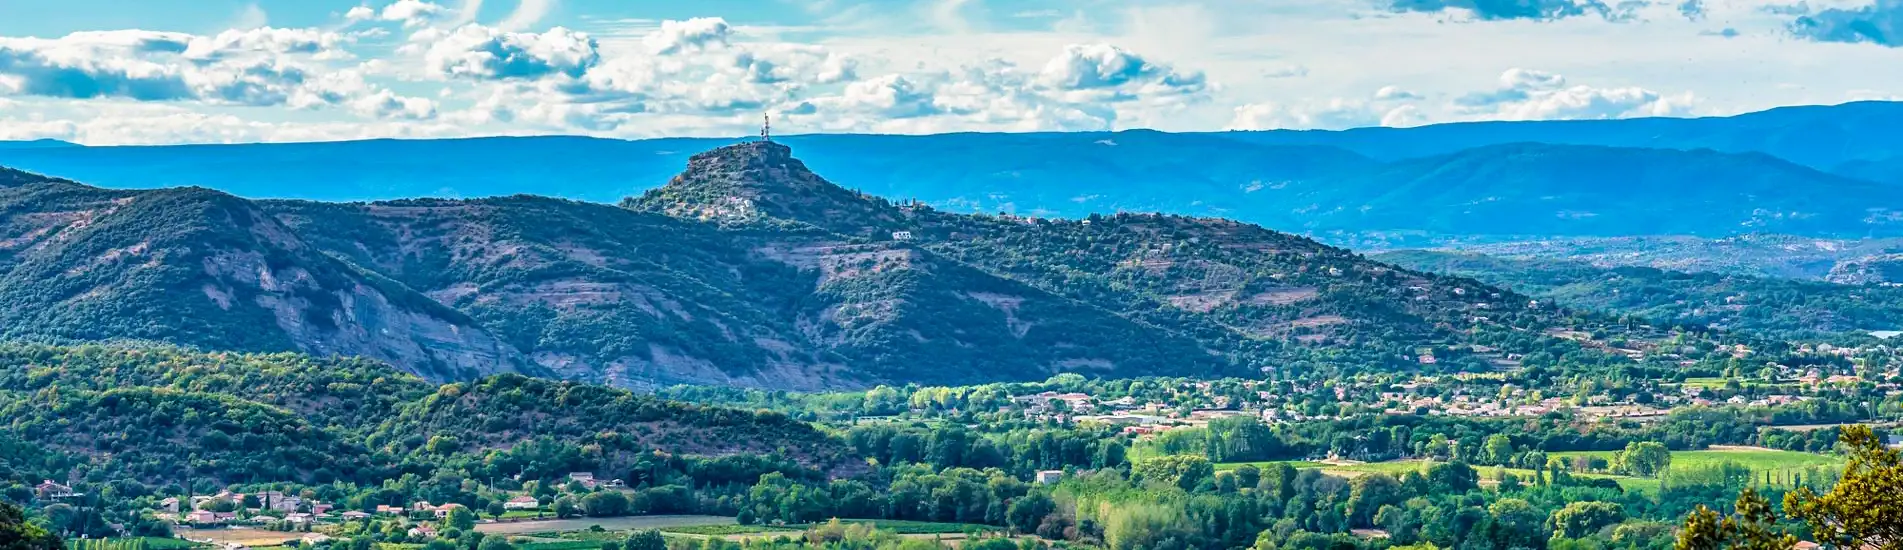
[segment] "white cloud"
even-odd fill
[[[1409,126],[1421,124],[1422,118],[1419,108],[1413,105],[1403,105],[1346,98],[1334,98],[1320,103],[1294,105],[1272,102],[1251,103],[1235,108],[1233,117],[1225,129],[1231,130],[1336,129],[1377,126]]]
[[[344,17],[346,21],[354,22],[372,19],[376,17],[376,10],[367,6],[360,5],[351,8],[345,13]]]
[[[425,120],[435,118],[438,113],[434,102],[426,98],[405,97],[386,90],[379,90],[350,101],[349,106],[360,115],[380,119],[394,119]]]
[[[484,80],[519,79],[533,79],[554,75],[577,78],[601,61],[597,42],[587,34],[559,27],[540,33],[509,32],[472,23],[440,37],[432,33],[421,38],[430,43],[425,54],[425,62],[430,69],[443,76]]]
[[[684,52],[699,51],[727,44],[733,28],[723,19],[716,17],[703,17],[681,21],[671,20],[663,22],[660,28],[646,36],[643,41],[652,52],[659,55],[669,55]]]
[[[433,18],[446,11],[441,5],[421,0],[399,0],[395,3],[385,6],[381,11],[378,18],[385,21],[399,22],[408,27],[420,26],[427,23]]]
[[[1423,99],[1421,95],[1404,89],[1398,86],[1393,85],[1389,85],[1381,88],[1374,94],[1374,98],[1378,100],[1406,100]]]
[[[1130,51],[1109,44],[1082,44],[1066,46],[1062,52],[1046,63],[1041,74],[1047,84],[1060,90],[1090,92],[1103,91],[1099,99],[1116,100],[1127,99],[1137,95],[1151,95],[1160,93],[1181,94],[1200,93],[1206,89],[1205,77],[1199,72],[1179,73],[1172,67],[1150,61]]]
[[[1670,116],[1686,114],[1698,100],[1689,92],[1670,96],[1651,90],[1634,86],[1600,88],[1583,85],[1568,86],[1565,76],[1542,71],[1514,68],[1506,71],[1499,77],[1499,88],[1490,91],[1467,94],[1455,100],[1457,109],[1469,114],[1481,115],[1491,119],[1519,120],[1584,119],[1617,118],[1635,116]]]
[[[82,100],[126,100],[152,102],[193,102],[214,105],[313,109],[342,104],[379,91],[354,71],[325,66],[325,60],[342,54],[336,49],[347,40],[334,33],[309,29],[260,28],[228,31],[212,36],[142,31],[76,33],[55,39],[0,38],[0,94]]]

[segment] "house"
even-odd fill
[[[579,472],[569,473],[569,478],[571,482],[578,483],[584,487],[591,490],[597,487],[597,482],[593,473]]]
[[[81,496],[70,487],[50,480],[45,480],[35,487],[35,494],[42,499],[58,499],[71,498]]]
[[[911,241],[914,237],[912,232],[908,231],[896,231],[892,233],[892,239],[895,241]]]
[[[436,530],[426,525],[418,525],[408,530],[407,535],[416,539],[434,539],[437,535]]]
[[[399,506],[379,505],[375,508],[375,513],[381,515],[400,515],[404,513],[405,509]]]
[[[325,515],[335,508],[329,504],[313,504],[310,509],[312,514],[322,516],[320,515]]]
[[[236,513],[224,512],[201,511],[195,511],[185,516],[185,522],[192,524],[208,525],[229,523],[237,519]]]
[[[172,513],[179,513],[182,504],[181,500],[175,497],[169,497],[159,502],[159,509]]]
[[[306,533],[300,538],[301,546],[312,546],[330,542],[333,539],[328,535],[321,533]]]
[[[1036,472],[1035,481],[1039,484],[1053,484],[1062,480],[1064,472],[1061,470],[1044,470]]]
[[[370,518],[371,514],[360,511],[347,511],[342,513],[341,516],[344,520],[358,520]]]
[[[504,505],[505,510],[523,510],[536,509],[540,507],[540,503],[535,497],[525,495],[515,497],[505,502]]]
[[[436,507],[432,510],[433,514],[439,519],[447,517],[453,510],[461,508],[467,508],[462,505],[455,503],[449,503]]]
[[[284,519],[290,523],[301,524],[306,524],[313,521],[313,515],[306,513],[291,513],[285,515]]]

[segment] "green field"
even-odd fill
[[[1802,472],[1813,469],[1828,469],[1842,466],[1843,460],[1836,457],[1800,452],[1748,449],[1721,449],[1698,451],[1674,451],[1671,468],[1675,470],[1696,470],[1713,468],[1729,462],[1743,466],[1755,472]],[[1248,463],[1261,468],[1276,464],[1288,464],[1298,469],[1319,469],[1328,474],[1346,477],[1352,477],[1369,473],[1382,473],[1397,476],[1423,468],[1429,461],[1415,459],[1359,464],[1325,464],[1309,461],[1226,463],[1216,465],[1217,471],[1230,471]],[[1613,479],[1628,491],[1651,492],[1659,490],[1662,484],[1660,479],[1596,473],[1574,473],[1575,477]],[[1525,480],[1532,478],[1534,473],[1526,469],[1476,466],[1483,480],[1493,480],[1499,472],[1511,473]],[[1614,453],[1609,451],[1563,452],[1550,455],[1564,459],[1582,455],[1597,456],[1610,460]]]
[[[604,541],[570,540],[569,541],[547,542],[533,542],[517,545],[517,550],[600,550],[603,546]]]
[[[757,525],[734,525],[708,525],[669,527],[661,529],[662,533],[675,534],[716,536],[753,534],[779,532],[800,532],[803,528],[787,526]]]
[[[128,537],[120,538],[73,540],[66,541],[67,548],[71,550],[173,550],[200,547],[204,545],[181,539],[153,537]]]
[[[1288,464],[1297,469],[1312,468],[1318,468],[1327,466],[1319,462],[1303,461],[1263,461],[1259,462],[1245,462],[1217,463],[1214,466],[1217,471],[1228,471],[1233,470],[1245,465],[1253,465],[1259,468],[1266,468],[1272,465],[1279,464]]]
[[[1772,450],[1739,449],[1731,450],[1673,451],[1671,468],[1699,469],[1716,467],[1725,463],[1735,463],[1755,471],[1800,470],[1815,467],[1821,468],[1842,466],[1842,458],[1809,453]],[[1590,452],[1569,452],[1553,453],[1549,456],[1567,459],[1576,456],[1597,456],[1610,461],[1614,453],[1607,451]]]

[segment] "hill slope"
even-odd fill
[[[437,386],[374,362],[354,359],[321,359],[295,354],[205,353],[167,347],[0,345],[0,409],[9,420],[0,427],[1,467],[15,457],[30,458],[0,469],[0,486],[66,478],[77,463],[116,479],[155,484],[209,482],[215,486],[261,480],[324,483],[335,481],[375,484],[412,472],[431,473],[446,464],[484,463],[493,451],[521,453],[513,460],[538,463],[548,471],[508,471],[541,479],[560,478],[573,468],[625,471],[625,465],[656,450],[698,456],[775,455],[815,470],[849,472],[861,469],[841,442],[784,415],[693,406],[609,388],[504,375],[475,382]],[[520,458],[538,452],[568,457],[562,461]],[[461,442],[452,448],[428,443],[434,439]]]
[[[1903,230],[1903,187],[1853,180],[1827,174],[1765,155],[1649,149],[1513,144],[1477,148],[1448,155],[1397,162],[1367,174],[1305,182],[1258,194],[1265,205],[1296,209],[1283,214],[1288,223],[1319,230],[1415,230],[1438,234],[1597,235],[1665,234],[1718,236],[1751,232],[1857,236]]]
[[[210,190],[192,188],[149,191],[115,191],[10,173],[0,192],[0,260],[0,339],[152,340],[238,351],[288,351],[365,356],[397,363],[432,378],[445,379],[519,370],[519,357],[466,316],[312,248],[249,201]]]
[[[843,189],[814,174],[781,143],[742,143],[696,155],[669,184],[616,206],[525,196],[472,200],[423,199],[377,203],[252,202],[205,190],[107,191],[59,181],[37,181],[5,190],[29,214],[7,218],[0,293],[18,306],[0,310],[10,336],[55,339],[146,339],[209,347],[367,356],[440,381],[514,371],[629,387],[695,383],[798,389],[1035,380],[1068,371],[1108,377],[1241,374],[1263,368],[1418,369],[1415,350],[1425,346],[1543,347],[1540,330],[1579,321],[1552,309],[1528,308],[1526,297],[1474,281],[1395,268],[1311,240],[1223,219],[1124,214],[1076,221],[956,214]]]
[[[1733,274],[1675,272],[1648,267],[1599,267],[1577,261],[1510,259],[1467,253],[1401,251],[1379,254],[1375,258],[1418,269],[1473,277],[1572,305],[1621,314],[1636,315],[1654,321],[1815,337],[1819,334],[1903,328],[1903,288],[1782,279]]]

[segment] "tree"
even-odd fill
[[[1596,501],[1570,502],[1564,507],[1553,512],[1549,519],[1549,526],[1561,536],[1572,538],[1579,538],[1591,535],[1605,527],[1623,522],[1626,516],[1620,504]]]
[[[1348,504],[1352,522],[1358,526],[1372,525],[1376,513],[1381,507],[1400,503],[1405,497],[1401,483],[1392,476],[1380,472],[1357,477],[1352,483],[1351,495]]]
[[[11,504],[0,502],[0,550],[63,550],[65,546],[59,537],[38,526],[27,522],[21,509]]]
[[[1543,531],[1544,523],[1540,511],[1524,500],[1515,498],[1503,498],[1490,505],[1487,511],[1492,518],[1502,548],[1536,548],[1539,542],[1547,538]]]
[[[1044,518],[1056,509],[1056,503],[1048,496],[1042,493],[1031,493],[1012,502],[1006,514],[1008,526],[1016,533],[1031,533],[1041,524]]]
[[[1630,442],[1626,448],[1615,457],[1618,467],[1631,474],[1642,477],[1655,477],[1662,473],[1671,465],[1671,454],[1668,448],[1658,442]]]
[[[1511,461],[1513,453],[1513,446],[1510,438],[1504,434],[1495,434],[1488,437],[1483,446],[1483,461],[1488,464],[1505,465]],[[1501,390],[1506,391],[1505,386]]]
[[[1725,516],[1702,505],[1689,514],[1675,544],[1675,550],[1722,550],[1735,548],[1753,550],[1788,550],[1797,544],[1796,536],[1778,534],[1775,525],[1778,519],[1769,502],[1753,489],[1747,488],[1738,497],[1733,515]]]
[[[622,546],[623,550],[667,550],[666,542],[662,534],[656,530],[643,530],[632,533],[626,540]]]
[[[1191,455],[1173,455],[1145,459],[1137,462],[1133,470],[1147,482],[1176,486],[1187,491],[1192,490],[1205,479],[1213,475],[1213,467],[1205,457]]]
[[[603,491],[589,494],[581,499],[581,508],[589,517],[609,517],[627,515],[629,507],[629,499],[619,491]]]
[[[571,496],[565,496],[555,499],[553,506],[554,512],[558,518],[572,518],[580,515],[581,509],[576,500]]]
[[[495,519],[499,519],[506,514],[507,508],[503,501],[498,500],[496,501],[491,501],[487,506],[485,511]]]
[[[446,524],[450,527],[465,531],[468,531],[474,528],[478,519],[475,513],[466,507],[462,506],[455,506],[450,509],[446,516]]]
[[[479,545],[479,550],[515,550],[515,547],[511,544],[503,537],[498,536],[496,537],[485,537]]]
[[[1903,503],[1895,496],[1903,492],[1903,451],[1885,448],[1869,426],[1849,426],[1843,428],[1839,439],[1851,456],[1838,483],[1822,496],[1805,486],[1785,496],[1785,508],[1788,514],[1809,524],[1819,542],[1827,542],[1842,548],[1873,548],[1885,550],[1903,549]]]

